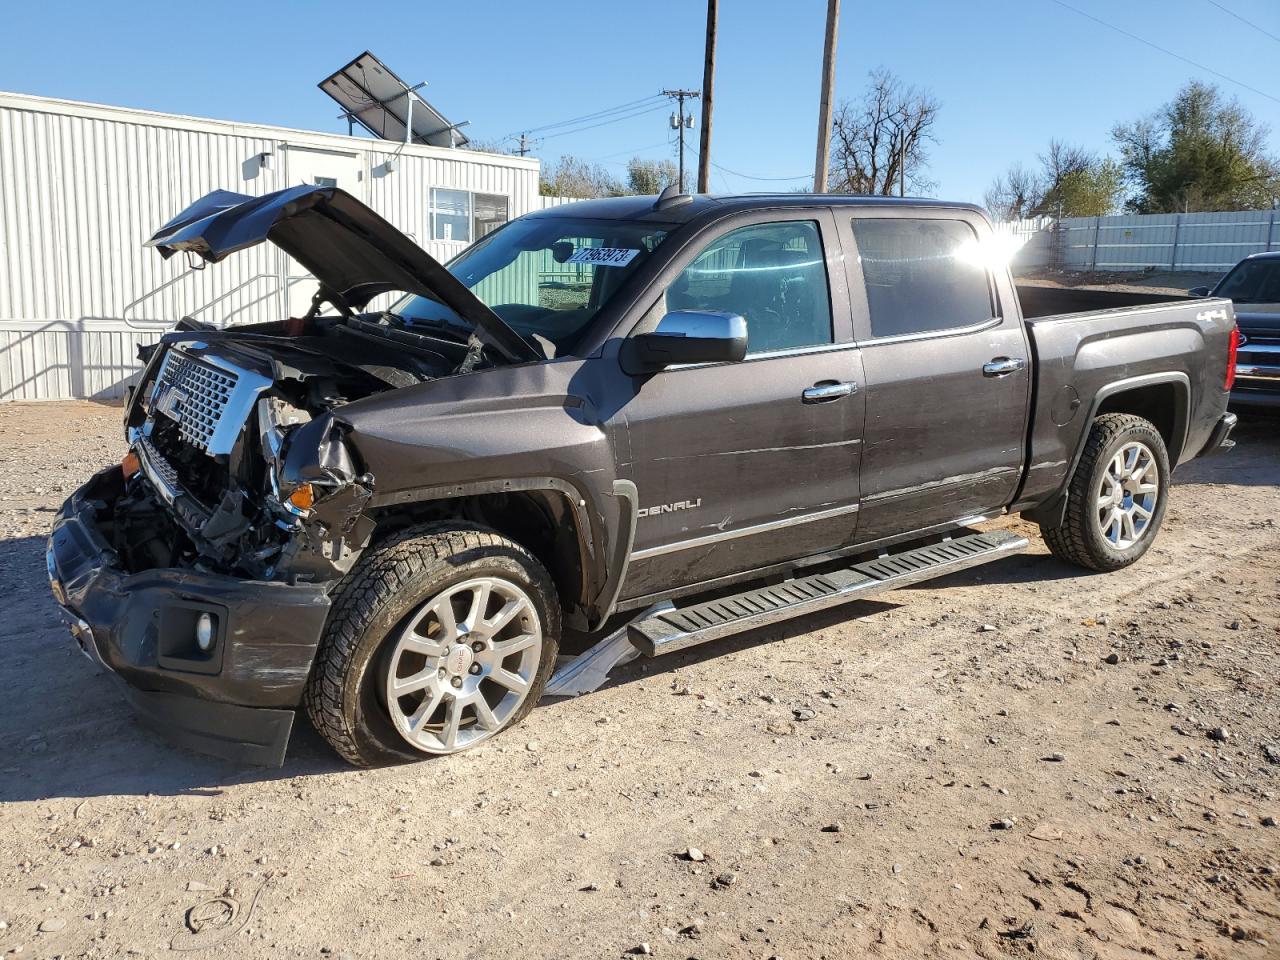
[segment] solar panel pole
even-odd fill
[[[828,0],[819,120],[815,167],[814,193],[824,193],[828,190],[830,140],[832,120],[832,98],[835,70],[835,59],[839,14],[839,0]]]

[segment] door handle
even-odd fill
[[[829,402],[853,394],[857,388],[856,382],[826,382],[817,384],[804,390],[802,394],[802,400],[806,403],[816,403]]]
[[[982,369],[984,377],[999,378],[1021,370],[1025,367],[1025,360],[1021,358],[997,357],[985,364]]]

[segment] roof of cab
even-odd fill
[[[985,213],[977,205],[923,198],[902,198],[860,195],[787,193],[781,194],[762,193],[723,195],[696,194],[681,202],[668,202],[660,209],[655,209],[657,197],[653,195],[626,196],[577,201],[528,214],[533,217],[565,217],[648,221],[670,223],[684,223],[713,211],[726,214],[756,208],[823,206],[867,206],[947,208]]]

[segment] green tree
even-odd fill
[[[1038,157],[1039,170],[1016,164],[1004,175],[997,178],[985,194],[985,205],[998,220],[1013,220],[1036,216],[1060,216],[1065,217],[1102,216],[1117,212],[1123,196],[1124,175],[1120,164],[1110,158],[1101,158],[1081,147],[1053,139],[1046,151]]]
[[[1086,166],[1066,172],[1046,193],[1040,205],[1040,213],[1076,217],[1104,216],[1117,212],[1123,193],[1123,173],[1119,164],[1111,158],[1093,158]]]
[[[1126,177],[1134,192],[1126,205],[1137,213],[1151,213],[1269,208],[1280,193],[1280,163],[1266,151],[1269,130],[1234,99],[1228,99],[1213,85],[1194,80],[1182,88],[1174,99],[1150,116],[1114,128],[1112,135],[1120,150]]]
[[[634,156],[627,164],[627,184],[629,193],[643,195],[658,194],[667,186],[676,182],[678,175],[676,164],[669,159],[649,160]]]

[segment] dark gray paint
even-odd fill
[[[1009,273],[993,274],[991,323],[912,339],[872,340],[849,219],[856,216],[946,217],[967,221],[985,239],[991,228],[976,207],[925,201],[789,195],[718,199],[703,197],[659,210],[648,197],[571,204],[532,216],[631,218],[664,224],[673,232],[599,316],[574,357],[501,365],[374,394],[327,411],[316,435],[342,434],[372,495],[359,518],[315,513],[365,536],[400,510],[427,503],[537,490],[561,505],[564,524],[572,524],[582,583],[561,598],[577,623],[598,627],[611,612],[793,568],[954,528],[976,515],[1057,508],[1095,410],[1152,384],[1171,385],[1171,453],[1176,463],[1201,454],[1223,420],[1227,397],[1222,386],[1232,314],[1229,301],[1199,300],[1024,320]],[[664,286],[712,239],[745,224],[783,219],[818,220],[832,294],[833,345],[628,376],[619,362],[620,344],[657,308]],[[228,664],[266,663],[260,683],[242,675],[175,674],[142,661],[125,665],[136,685],[260,707],[296,704],[324,617],[289,620],[292,641],[268,657],[264,638],[298,607],[321,613],[341,568],[302,588],[219,577],[211,588],[190,571],[148,571],[145,590],[134,589],[112,552],[92,540],[93,513],[81,492],[63,509],[58,562],[81,573],[77,609],[98,609],[99,623],[128,622],[206,589],[249,631],[245,650],[228,651]],[[805,389],[834,380],[857,388],[828,403],[804,403]],[[999,356],[1026,360],[1024,368],[998,380],[982,376],[983,364]],[[264,324],[240,347],[251,354],[280,329]],[[274,588],[300,591],[276,613],[263,608]]]

